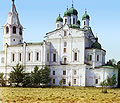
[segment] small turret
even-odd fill
[[[56,20],[56,29],[58,29],[62,27],[63,25],[63,20],[61,16],[60,17],[60,13]]]
[[[87,10],[85,10],[85,13],[82,17],[82,27],[84,28],[85,27],[89,27],[90,16],[87,14]]]

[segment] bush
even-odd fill
[[[0,85],[4,87],[6,86],[6,81],[3,73],[0,73]]]

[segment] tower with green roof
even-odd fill
[[[85,10],[85,13],[82,17],[82,27],[84,28],[85,27],[89,27],[90,16],[87,14],[87,10]]]
[[[63,20],[61,16],[60,17],[60,13],[56,20],[56,29],[58,29],[62,27],[63,25]]]
[[[72,6],[69,10],[67,7],[67,11],[64,12],[64,19],[63,17],[64,21],[63,19],[64,23],[64,24],[73,25],[81,24],[78,22],[78,12],[74,7],[72,3]]]

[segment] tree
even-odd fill
[[[115,59],[113,59],[109,60],[106,64],[108,66],[115,66],[116,64],[116,63]]]
[[[41,74],[41,73],[38,67],[39,66],[35,66],[34,70],[31,74],[30,79],[31,84],[35,86],[40,85],[41,81],[40,82]]]
[[[100,84],[102,87],[102,91],[103,93],[107,93],[107,87],[110,86],[108,87],[112,87],[117,83],[116,79],[116,75],[115,74],[110,78],[109,76],[107,79],[100,83]]]
[[[115,85],[117,83],[116,79],[116,75],[115,74],[110,78],[109,76],[107,79],[108,86],[112,86],[111,87]]]
[[[6,81],[4,77],[4,74],[2,73],[0,73],[0,85],[2,86],[6,86]]]
[[[102,93],[107,93],[107,88],[108,84],[106,80],[105,80],[99,84],[102,86]]]
[[[14,66],[13,69],[13,70],[10,74],[10,79],[9,77],[10,84],[15,83],[17,87],[18,85],[19,87],[19,84],[23,82],[23,78],[25,77],[24,68],[23,66],[18,63],[15,68]]]
[[[63,82],[63,78],[61,78],[60,82],[59,80],[59,85],[62,86]]]
[[[118,87],[120,87],[120,60],[117,64],[118,72]]]
[[[50,73],[50,69],[46,66],[42,68],[39,70],[38,66],[35,66],[34,71],[30,73],[25,75],[23,82],[23,86],[27,87],[25,86],[37,87],[41,85],[39,84],[45,84],[45,85],[49,83],[50,83],[50,79],[49,75]]]
[[[40,70],[40,75],[41,73],[40,78],[40,83],[43,84],[49,84],[51,79],[50,76],[50,68],[47,66],[46,66],[41,69]]]
[[[24,87],[28,87],[32,86],[31,81],[31,73],[26,73],[24,78],[22,82],[23,86]]]

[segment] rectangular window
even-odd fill
[[[92,61],[92,55],[90,55],[90,61]]]
[[[63,74],[64,75],[66,75],[66,71],[64,69]]]
[[[39,52],[37,52],[36,55],[36,60],[39,61]]]
[[[53,57],[53,62],[56,62],[56,54],[54,52]]]
[[[77,73],[76,69],[75,71],[74,69],[74,75],[78,74]]]
[[[97,55],[97,61],[99,61],[99,55]]]
[[[77,53],[74,53],[74,60],[77,61]]]
[[[66,48],[64,48],[64,53],[66,53]]]
[[[57,28],[59,28],[59,24],[57,24]]]
[[[88,55],[88,61],[92,61],[92,55]]]
[[[53,71],[53,75],[55,75],[55,71]]]
[[[86,25],[86,22],[84,20],[84,25]]]
[[[22,54],[20,52],[19,57],[19,61],[22,61]]]
[[[73,24],[75,24],[75,18],[73,18]]]
[[[55,84],[55,79],[53,79],[53,84]]]
[[[70,25],[71,23],[71,17],[70,19]]]
[[[74,84],[76,84],[76,79],[74,79]]]
[[[65,19],[65,25],[67,23],[67,19]]]
[[[14,63],[15,59],[15,54],[12,54],[12,60]]]
[[[49,62],[49,53],[47,53],[47,62]]]
[[[64,58],[64,64],[67,64],[67,58]]]
[[[63,79],[63,84],[66,84],[66,79]]]
[[[67,34],[66,30],[65,32],[64,30],[64,36],[68,35]]]
[[[64,42],[64,47],[68,46],[67,45],[67,42]]]
[[[95,84],[98,84],[98,79],[95,79]]]
[[[28,61],[32,60],[31,59],[31,53],[28,53]]]

